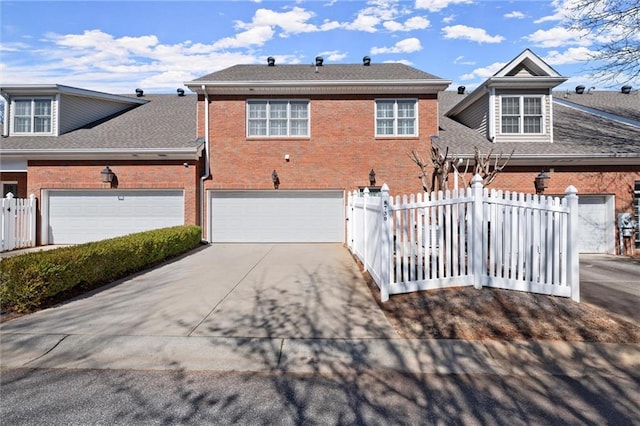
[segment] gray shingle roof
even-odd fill
[[[483,154],[493,149],[494,154],[502,153],[507,154],[515,149],[514,158],[549,157],[578,157],[605,158],[629,156],[640,158],[640,130],[631,126],[615,122],[554,103],[554,143],[529,142],[493,143],[476,131],[444,115],[448,111],[464,97],[454,92],[448,91],[439,93],[440,127],[440,144],[442,148],[448,146],[450,153],[465,156],[472,156],[477,146]]]
[[[197,100],[196,96],[158,95],[151,94],[144,97],[149,102],[131,109],[112,118],[95,123],[59,136],[14,136],[0,139],[0,150],[69,150],[80,151],[103,150],[107,149],[115,152],[122,150],[148,149],[152,150],[191,149],[195,152],[201,143],[196,141]]]
[[[560,99],[606,112],[635,120],[640,122],[640,92],[634,90],[629,94],[624,94],[619,91],[590,91],[583,94],[579,94],[567,91],[568,92],[554,92],[554,96]]]
[[[330,64],[317,67],[313,65],[292,65],[288,64],[271,66],[265,65],[236,65],[204,76],[194,80],[193,82],[219,82],[258,81],[378,81],[409,80],[432,80],[441,78],[401,63],[387,63],[385,64],[373,64],[366,66],[359,64]]]

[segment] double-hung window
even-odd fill
[[[417,136],[417,100],[413,99],[386,99],[382,100],[376,100],[375,106],[376,128],[376,136]]]
[[[542,97],[538,96],[502,96],[501,101],[501,132],[504,134],[539,134],[543,133],[543,112]]]
[[[38,133],[49,134],[52,130],[52,99],[16,99],[14,102],[14,127],[13,129],[15,133]]]
[[[305,100],[251,100],[247,102],[247,135],[250,137],[309,137],[309,102]]]

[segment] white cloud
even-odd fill
[[[420,40],[416,38],[409,38],[397,42],[394,46],[390,47],[373,47],[371,50],[371,54],[378,54],[401,53],[410,53],[422,50],[422,46]]]
[[[481,43],[500,43],[506,39],[502,36],[498,35],[494,36],[489,35],[484,29],[471,27],[464,25],[455,25],[453,26],[447,26],[442,28],[444,34],[444,38],[449,39],[464,39]]]
[[[504,17],[508,19],[523,19],[525,18],[525,14],[519,11],[514,11],[504,14]]]
[[[563,52],[560,52],[556,50],[549,51],[543,59],[550,65],[559,65],[579,63],[584,62],[590,59],[594,53],[585,47],[572,47]]]
[[[577,0],[553,0],[551,3],[554,11],[553,14],[545,16],[534,21],[535,24],[538,24],[547,22],[562,21],[568,18],[572,14],[571,9],[575,7]]]
[[[464,56],[459,56],[454,60],[454,64],[465,65],[475,65],[476,63],[477,62],[471,61],[464,61]]]
[[[472,0],[416,0],[415,5],[416,9],[426,9],[432,12],[437,12],[448,7],[451,4],[469,4],[473,3]]]
[[[219,50],[234,48],[239,48],[255,46],[261,46],[273,38],[275,32],[271,26],[262,26],[260,27],[253,27],[232,37],[226,37],[214,43],[212,48]]]
[[[338,62],[342,60],[346,57],[347,57],[347,53],[335,50],[333,51],[328,51],[320,52],[319,55],[326,59],[328,61],[334,62]]]
[[[538,47],[549,48],[571,45],[588,46],[592,44],[592,40],[588,36],[588,32],[582,32],[574,31],[561,27],[554,27],[548,30],[538,30],[524,38]]]
[[[425,29],[430,26],[430,21],[423,17],[418,16],[407,19],[404,24],[394,21],[386,21],[382,24],[386,29],[393,32],[400,31],[405,31],[405,32],[414,30]]]
[[[442,21],[443,23],[448,24],[452,22],[456,19],[456,15],[454,13],[443,18]]]
[[[504,62],[497,62],[488,66],[475,69],[470,73],[461,76],[461,80],[466,81],[475,79],[479,78],[486,79],[492,76],[505,66],[507,64]]]
[[[323,24],[319,26],[308,22],[315,17],[315,13],[296,6],[290,10],[283,12],[279,12],[272,10],[263,8],[256,10],[251,22],[247,23],[240,21],[236,21],[235,25],[237,29],[243,29],[249,31],[254,30],[254,33],[258,33],[267,34],[267,28],[272,30],[276,27],[282,30],[281,37],[287,37],[292,34],[308,33],[328,30],[338,28],[341,24],[335,21],[325,20]]]

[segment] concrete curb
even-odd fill
[[[438,340],[378,339],[312,339],[187,337],[53,335],[3,334],[0,349],[0,368],[121,369],[150,370],[280,372],[311,374],[341,374],[371,370],[442,374],[541,375],[566,375],[570,376],[603,375],[638,376],[640,372],[640,345],[575,342],[522,342]]]

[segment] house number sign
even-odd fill
[[[383,202],[383,220],[386,221],[387,221],[388,215],[388,202],[389,201],[385,200]]]

